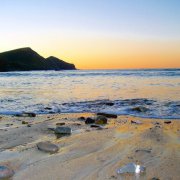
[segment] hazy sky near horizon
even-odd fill
[[[32,0],[28,1],[22,0],[8,0],[0,2],[0,52],[23,47],[30,47],[46,58],[52,55],[75,64],[79,69],[98,69],[121,68],[180,68],[180,0]]]

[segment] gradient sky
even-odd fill
[[[28,0],[5,0],[0,2],[0,52],[23,47],[30,47],[45,57],[52,55],[75,64],[77,68],[84,69],[134,68],[180,68],[180,0]]]

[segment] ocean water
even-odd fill
[[[104,112],[134,116],[155,118],[180,119],[180,69],[162,69],[154,70],[139,70],[87,70],[65,71],[41,71],[19,72],[14,72],[0,73],[0,114],[15,114],[23,112],[34,112],[40,114],[56,113],[87,112]],[[139,111],[139,106],[141,110]]]

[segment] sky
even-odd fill
[[[32,0],[28,1],[24,0],[6,0],[0,2],[0,52],[25,47],[30,47],[44,57],[52,56],[52,55],[64,60],[75,64],[78,69],[105,69],[150,68],[180,68],[180,0]]]

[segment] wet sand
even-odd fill
[[[180,120],[172,120],[170,124],[165,124],[163,119],[145,119],[126,116],[120,116],[116,119],[108,119],[108,123],[103,129],[93,128],[85,124],[83,120],[78,120],[79,117],[92,117],[96,114],[80,114],[39,115],[33,118],[25,117],[1,116],[0,121],[0,165],[6,165],[16,171],[12,180],[67,180],[76,180],[86,179],[91,180],[98,179],[102,180],[107,179],[139,179],[146,180],[154,178],[158,178],[162,180],[180,180],[180,175],[179,167],[180,163]],[[116,170],[121,167],[132,162],[146,166],[146,171],[142,176],[124,175],[117,175]],[[65,122],[65,126],[71,127],[73,131],[71,136],[57,137],[53,131],[48,128],[52,127],[56,127],[56,123]],[[36,144],[41,141],[49,141],[55,144],[59,147],[59,151],[54,154],[46,153],[38,150]],[[142,122],[140,125],[131,123],[132,120],[138,120]],[[22,124],[22,121],[28,122],[28,124]]]

